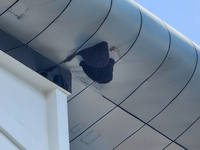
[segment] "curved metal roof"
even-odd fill
[[[50,0],[20,0],[12,3],[4,0],[0,8],[1,15],[0,20],[0,27],[57,63],[62,62],[68,56],[76,51],[80,51],[103,41],[108,42],[109,49],[114,46],[120,50],[111,52],[109,56],[117,61],[114,66],[113,79],[109,84],[99,84],[93,81],[85,75],[82,69],[79,65],[80,60],[76,57],[71,62],[63,63],[62,66],[67,68],[71,71],[73,76],[72,85],[72,95],[68,97],[68,101],[71,150],[109,150],[114,149],[119,150],[124,149],[128,150],[137,149],[159,150],[161,149],[172,150],[170,149],[183,150],[190,149],[195,150],[199,149],[200,102],[199,97],[200,82],[199,77],[200,71],[198,58],[200,47],[139,5],[131,0],[100,0],[96,1],[90,0],[85,1],[77,0],[62,0],[58,1]],[[20,45],[13,45],[12,49]]]

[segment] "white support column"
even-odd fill
[[[67,101],[67,95],[57,89],[55,89],[47,94],[47,117],[48,123],[49,149],[52,150],[69,150],[69,141],[68,124],[68,120]]]

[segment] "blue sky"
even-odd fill
[[[200,45],[200,0],[133,0],[151,12],[164,21],[183,34],[189,38],[197,44]]]

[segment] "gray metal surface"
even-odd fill
[[[70,137],[71,150],[109,150],[113,149],[120,150],[124,149],[127,150],[137,149],[148,150],[199,150],[199,134],[200,130],[199,126],[200,108],[199,94],[200,86],[200,71],[198,59],[200,47],[178,32],[158,18],[131,0],[89,0],[85,1],[77,0],[68,1],[62,0],[57,1],[51,0],[40,0],[35,1],[27,0],[19,0],[20,6],[13,6],[14,11],[22,7],[24,11],[18,12],[21,17],[16,17],[10,9],[0,17],[0,27],[34,48],[55,62],[60,63],[69,55],[76,51],[78,51],[107,40],[109,48],[116,46],[120,51],[110,52],[110,57],[116,60],[114,67],[113,80],[107,84],[99,84],[94,82],[85,75],[79,65],[79,58],[77,57],[70,61],[61,65],[67,68],[71,71],[73,76],[72,85],[72,95],[68,97]],[[3,0],[0,9],[0,13],[7,9],[8,4]]]

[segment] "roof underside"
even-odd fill
[[[115,46],[120,50],[110,52],[110,57],[115,60],[113,79],[109,84],[98,84],[86,76],[79,64],[79,59],[75,58],[70,62],[62,64],[63,67],[67,68],[71,71],[73,76],[72,83],[72,94],[68,100],[71,150],[109,150],[113,149],[120,150],[131,150],[135,149],[150,150],[184,150],[188,149],[195,150],[199,150],[200,145],[199,141],[200,137],[200,110],[199,92],[200,86],[200,69],[198,63],[199,47],[181,34],[140,6],[131,0],[89,0],[85,1],[81,0],[33,0],[21,0],[17,1],[13,0],[2,0],[0,7],[0,27],[52,60],[57,63],[61,62],[69,55],[76,51],[78,51],[104,41],[108,42],[109,48]],[[16,50],[14,49],[19,46],[12,43],[8,49]]]

